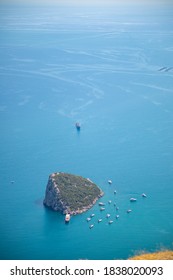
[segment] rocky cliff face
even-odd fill
[[[51,208],[55,211],[59,211],[65,214],[68,213],[73,215],[78,214],[84,212],[93,206],[98,199],[100,197],[104,194],[97,185],[93,183],[90,179],[85,179],[83,177],[61,172],[62,173],[54,173],[49,176],[49,179],[47,184],[44,202],[43,201],[44,205]]]

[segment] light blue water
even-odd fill
[[[166,71],[157,71],[163,67],[173,67],[173,25],[171,8],[166,6],[155,9],[130,7],[103,9],[70,8],[10,7],[1,6],[0,43],[0,93],[0,159],[0,259],[125,259],[142,250],[153,251],[164,248],[173,249],[173,209],[172,204],[173,188],[173,69]],[[62,171],[81,175],[92,179],[106,193],[102,199],[106,204],[106,211],[101,213],[97,204],[88,212],[71,218],[70,225],[64,225],[64,216],[44,208],[42,203],[49,174],[57,171]],[[96,213],[92,221],[95,226],[91,231],[85,219],[92,213]],[[79,134],[74,127],[77,120],[83,125]],[[119,206],[119,220],[115,219],[116,212],[113,202]],[[114,223],[110,226],[105,216],[109,212]],[[139,200],[131,205],[129,199],[132,195]],[[147,193],[147,198],[142,200],[141,193]],[[107,182],[108,178],[114,181],[110,187]],[[103,221],[99,225],[96,220],[102,217]],[[131,214],[125,214],[128,208],[132,209]],[[107,200],[112,200],[110,206]],[[113,195],[116,188],[117,194]],[[11,184],[12,179],[15,183]]]

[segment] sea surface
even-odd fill
[[[30,6],[0,5],[0,187],[0,259],[60,259],[64,260],[91,259],[126,259],[141,251],[151,252],[164,249],[173,249],[173,67],[173,7],[167,4],[154,6],[115,6],[111,7],[61,6]],[[60,171],[71,173],[92,179],[106,194],[100,201],[105,202],[105,211],[100,212],[98,203],[91,209],[83,214],[72,217],[69,224],[65,224],[63,215],[45,208],[43,202],[49,174]],[[75,121],[82,123],[80,132],[75,129]],[[96,214],[89,223],[85,220],[92,213]],[[133,196],[138,200],[132,203],[128,200]],[[141,193],[146,193],[147,198],[142,198]],[[110,219],[114,221],[111,225],[107,223]],[[89,224],[94,224],[93,229],[89,228]],[[108,180],[112,180],[112,184],[108,185]],[[98,223],[98,218],[102,218],[102,222]],[[108,212],[112,217],[106,218]],[[129,208],[132,212],[127,214]]]

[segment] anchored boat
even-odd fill
[[[65,222],[69,222],[70,220],[70,214],[66,214],[65,217]]]
[[[99,201],[99,206],[104,206],[105,204],[106,203],[100,202]]]
[[[136,202],[138,200],[135,198],[130,198],[130,202]]]
[[[77,123],[75,125],[77,130],[80,130],[81,126],[79,122],[75,122]]]

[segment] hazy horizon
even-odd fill
[[[143,0],[139,1],[135,0],[122,0],[124,1],[116,0],[72,0],[34,0],[36,1],[32,0],[28,1],[29,0],[1,0],[0,3],[1,4],[25,4],[30,5],[34,4],[43,5],[82,5],[90,6],[97,5],[106,5],[104,6],[111,5],[124,5],[128,4],[145,5],[149,5],[153,4],[158,5],[162,4],[164,5],[169,4],[173,4],[171,0]]]

